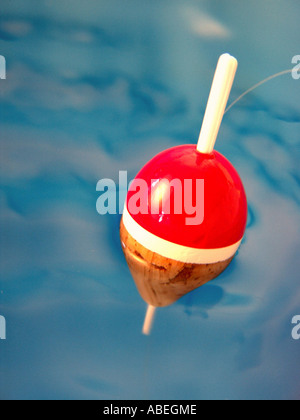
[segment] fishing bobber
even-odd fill
[[[127,196],[120,230],[122,247],[130,270],[140,294],[149,305],[143,332],[149,333],[155,307],[170,305],[186,294],[220,275],[228,266],[234,257],[240,245],[245,232],[247,219],[247,199],[242,182],[236,170],[228,160],[214,149],[215,143],[233,82],[237,67],[237,61],[226,53],[219,60],[200,135],[198,145],[185,145],[172,148],[157,155],[140,171],[131,185]]]
[[[229,265],[239,246],[243,237],[246,225],[247,207],[245,192],[238,174],[229,161],[216,151],[210,154],[203,154],[198,152],[195,145],[184,145],[162,152],[154,158],[140,171],[129,190],[121,224],[121,239],[128,264],[141,295],[148,304],[158,307],[170,305],[185,294],[218,276]]]

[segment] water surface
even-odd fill
[[[237,168],[244,182],[249,202],[248,230],[238,256],[228,270],[216,280],[185,297],[171,307],[159,310],[151,338],[140,334],[145,307],[135,288],[122,253],[118,238],[119,215],[99,216],[96,211],[96,182],[102,178],[113,178],[117,183],[120,170],[127,170],[130,180],[152,156],[168,147],[197,141],[215,66],[219,55],[227,51],[239,58],[240,64],[231,100],[265,77],[291,67],[292,56],[299,54],[299,3],[289,0],[273,2],[223,0],[195,1],[97,0],[55,2],[42,1],[1,0],[0,52],[7,60],[7,79],[0,81],[1,202],[0,311],[7,321],[7,341],[0,341],[0,398],[115,399],[300,399],[299,357],[300,342],[291,339],[292,317],[300,313],[299,260],[300,194],[299,143],[300,121],[300,82],[287,75],[270,82],[249,95],[225,115],[217,147]]]

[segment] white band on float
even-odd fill
[[[230,246],[222,248],[212,249],[199,249],[176,244],[161,238],[147,231],[136,222],[129,213],[125,204],[123,215],[123,222],[126,229],[131,236],[138,242],[147,249],[163,256],[164,257],[185,263],[194,264],[210,264],[225,261],[234,256],[240,245],[242,240]]]

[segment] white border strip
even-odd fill
[[[233,257],[240,245],[242,240],[230,246],[216,249],[200,249],[179,245],[163,239],[147,231],[136,222],[129,213],[125,204],[123,215],[123,222],[126,229],[131,236],[144,247],[151,251],[171,259],[185,263],[196,264],[208,264],[221,262]]]

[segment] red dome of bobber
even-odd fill
[[[195,145],[183,145],[164,151],[152,159],[139,173],[131,185],[127,198],[124,215],[125,225],[130,234],[147,248],[164,256],[186,262],[193,262],[209,263],[224,260],[234,255],[244,235],[247,219],[247,201],[243,185],[237,172],[229,161],[219,153],[215,151],[210,154],[199,153]]]

